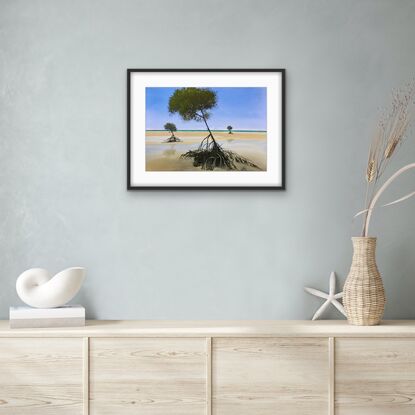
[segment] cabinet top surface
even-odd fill
[[[0,337],[415,337],[415,320],[384,320],[380,326],[362,327],[349,325],[345,320],[302,321],[284,320],[279,321],[269,320],[230,321],[226,320],[211,321],[205,320],[198,321],[132,320],[87,320],[85,327],[71,328],[51,328],[9,329],[9,320],[2,320],[0,324]]]

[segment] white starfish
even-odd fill
[[[312,288],[304,287],[305,291],[315,296],[322,298],[326,300],[319,308],[315,313],[312,320],[317,320],[327,308],[332,303],[345,317],[346,315],[345,309],[342,304],[337,300],[343,297],[343,292],[335,294],[336,288],[336,277],[335,272],[331,272],[329,280],[329,293],[325,293],[319,290]]]

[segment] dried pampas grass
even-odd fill
[[[373,201],[377,200],[377,189],[379,182],[391,158],[396,152],[406,137],[413,114],[413,110],[415,91],[415,80],[411,83],[407,84],[405,88],[399,90],[393,93],[392,98],[392,104],[390,110],[385,110],[379,122],[369,150],[366,172],[366,181],[367,183],[365,209],[358,214],[366,213],[363,227],[362,236],[367,236],[369,222],[374,205]]]

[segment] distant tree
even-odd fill
[[[176,135],[173,133],[177,131],[177,128],[175,124],[169,122],[164,125],[164,129],[171,132],[172,135],[166,140],[164,141],[169,142],[176,142],[181,141],[178,137],[174,136]]]
[[[233,128],[230,124],[229,126],[228,124],[227,129],[229,132],[229,134],[232,134],[232,130]]]
[[[237,170],[235,163],[236,162],[257,168],[259,167],[248,160],[230,151],[225,150],[217,143],[207,122],[211,115],[210,110],[217,106],[217,93],[208,88],[201,88],[189,87],[175,90],[169,100],[168,109],[171,114],[177,113],[186,121],[194,120],[199,122],[203,121],[207,129],[208,134],[201,142],[197,150],[191,150],[181,156],[185,158],[192,158],[194,167],[200,167],[205,170],[212,170],[216,167],[229,170]]]

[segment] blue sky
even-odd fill
[[[266,88],[254,87],[221,87],[217,88],[213,87],[211,89],[217,93],[217,106],[211,112],[211,116],[208,122],[211,129],[220,130],[225,130],[228,125],[232,125],[235,130],[266,130]],[[146,89],[146,130],[161,130],[166,122],[172,122],[176,125],[178,130],[196,130],[205,128],[204,123],[195,121],[184,121],[178,114],[170,115],[168,111],[168,102],[170,97],[177,88],[165,88],[151,87]]]

